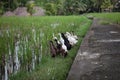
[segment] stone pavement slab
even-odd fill
[[[70,71],[66,80],[120,80],[120,26],[115,25],[111,24],[103,25],[100,23],[102,21],[99,19],[94,19],[91,28],[88,32],[83,41],[78,52],[74,61],[71,67]]]

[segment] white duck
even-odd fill
[[[57,39],[57,36],[56,38],[53,32],[53,39]]]
[[[77,40],[78,40],[78,36],[73,33],[75,32],[71,32],[71,35]]]
[[[64,52],[68,52],[66,45],[64,44],[64,40],[59,32],[58,34],[60,37],[60,43],[62,44],[62,48],[66,51]]]
[[[57,37],[56,38],[53,32],[53,40],[57,40],[57,43],[60,44],[60,42]]]
[[[74,36],[68,32],[65,33],[67,34],[65,34],[69,41],[72,46],[76,44],[78,42],[75,37],[76,36]]]

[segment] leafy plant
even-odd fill
[[[113,6],[110,1],[111,0],[104,0],[101,6],[102,9],[112,9],[113,7]]]
[[[35,5],[34,1],[28,1],[26,5],[27,7],[27,11],[32,15],[34,12],[33,8]]]
[[[69,14],[67,15],[72,14],[80,14],[80,12],[82,12],[86,11],[87,7],[88,6],[81,1],[77,0],[65,0],[64,5],[65,10],[66,14]]]
[[[53,3],[46,3],[45,7],[46,11],[46,14],[49,15],[56,15],[57,13],[57,5]]]

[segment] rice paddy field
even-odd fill
[[[46,16],[42,17],[1,17],[0,20],[0,80],[8,80],[6,79],[13,80],[65,80],[66,77],[69,71],[70,67],[79,48],[81,42],[89,28],[92,22],[92,21],[88,19],[84,16]],[[54,32],[55,36],[59,38],[58,35],[58,33],[64,32],[62,33],[68,32],[72,32],[70,31],[74,31],[74,33],[78,36],[79,40],[77,44],[69,51],[67,57],[63,58],[65,57],[59,56],[59,55],[54,58],[53,59],[50,55],[49,44],[48,45],[49,40],[52,40],[52,36]]]
[[[85,17],[86,15],[86,14],[83,16],[52,16],[32,17],[0,17],[0,80],[8,80],[6,79],[13,80],[65,80],[68,74],[69,70],[78,50],[82,41],[92,22],[92,21]],[[73,31],[79,37],[78,42],[68,53],[67,57],[63,57],[59,55],[54,58],[53,59],[50,55],[49,44],[48,45],[49,40],[53,40],[53,33],[58,38],[59,38],[58,33],[61,33],[69,32]],[[108,21],[115,23],[120,24],[120,13],[91,13],[87,15],[93,15],[94,17],[101,18]]]
[[[120,24],[120,13],[119,12],[115,13],[92,13],[87,15],[93,15],[94,17],[101,18],[105,20],[113,23]]]

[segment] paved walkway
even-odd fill
[[[93,23],[90,30],[87,34],[83,41],[75,59],[68,75],[67,80],[120,80],[120,26],[113,25],[107,24],[109,25],[103,25],[99,22],[102,22],[98,19],[94,19]]]

